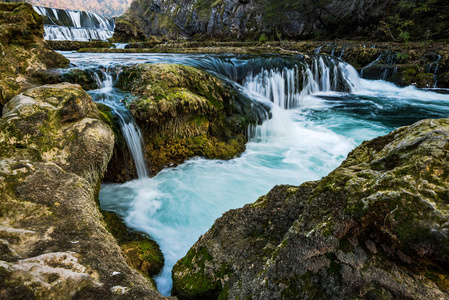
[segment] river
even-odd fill
[[[197,66],[235,82],[238,87],[256,102],[270,103],[272,117],[251,130],[250,139],[244,153],[240,156],[228,161],[194,158],[176,167],[166,168],[152,178],[145,177],[122,184],[103,184],[100,196],[101,208],[115,212],[123,218],[128,226],[147,233],[157,241],[165,257],[165,268],[155,279],[159,290],[164,295],[169,295],[171,290],[171,270],[176,261],[183,257],[196,240],[212,226],[215,220],[228,210],[238,208],[255,201],[277,184],[287,184],[298,185],[306,181],[317,180],[325,176],[342,162],[350,151],[362,142],[387,133],[398,127],[411,124],[421,119],[447,117],[449,112],[449,95],[428,90],[421,90],[412,86],[401,88],[381,80],[376,81],[360,79],[352,67],[334,58],[317,55],[310,66],[308,78],[297,78],[294,63],[281,57],[271,56],[260,58],[239,57],[231,55],[220,56],[165,54],[86,54],[63,52],[78,68],[89,68],[116,69],[120,66],[146,62],[179,63]],[[113,101],[119,102],[125,96],[111,85],[89,93],[96,99],[103,94],[109,95]],[[334,76],[338,70],[348,88],[343,92],[335,91],[337,84]],[[295,90],[294,84],[298,80],[307,80],[304,91]],[[270,65],[264,61],[274,61]]]

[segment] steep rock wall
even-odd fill
[[[328,0],[311,1],[307,0],[196,0],[135,0],[125,14],[118,19],[136,20],[145,34],[165,36],[174,39],[180,38],[251,39],[258,39],[262,32],[275,39],[297,39],[331,37],[359,37],[398,40],[419,39],[440,39],[448,37],[449,4],[443,0],[412,1],[402,0],[338,0],[334,1]]]

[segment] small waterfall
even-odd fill
[[[319,92],[344,91],[354,91],[361,84],[356,70],[350,65],[327,56],[315,56],[309,64],[305,65],[299,65],[289,68],[285,67],[281,69],[275,68],[269,70],[263,69],[255,76],[251,71],[247,76],[243,82],[243,86],[252,93],[258,94],[269,100],[276,106],[286,109],[291,109],[297,107],[301,104],[301,100],[306,96]]]
[[[436,61],[430,64],[428,68],[428,72],[430,73],[433,73],[433,77],[435,81],[433,85],[432,84],[432,88],[436,88],[437,86],[438,81],[437,74],[439,66],[439,63],[442,57],[440,56],[442,55],[437,55],[437,57]],[[432,72],[432,68],[434,68],[433,72]]]
[[[45,29],[44,39],[49,40],[87,41],[94,40],[106,40],[113,36],[114,28],[114,21],[107,18],[91,12],[66,10],[51,8],[36,6],[32,6],[36,12],[44,17],[44,31]]]
[[[244,86],[251,92],[261,95],[272,102],[277,106],[287,109],[294,108],[299,104],[300,96],[298,92],[301,88],[299,80],[301,71],[297,66],[291,69],[283,68],[282,70],[274,69],[268,71],[263,69],[260,73],[254,76],[252,73],[247,76]]]
[[[360,77],[364,78],[363,77],[363,74],[364,70],[374,65],[375,64],[381,59],[382,55],[381,53],[378,58],[370,63],[364,67],[362,69],[360,73]]]
[[[250,140],[255,141],[264,141],[269,137],[275,135],[283,135],[278,131],[288,134],[289,129],[289,125],[284,123],[290,118],[285,115],[285,111],[299,107],[302,105],[307,97],[317,93],[323,93],[335,91],[345,91],[352,92],[358,89],[361,85],[359,76],[356,70],[348,64],[328,56],[315,56],[309,64],[298,64],[293,67],[275,68],[269,70],[263,69],[257,74],[249,73],[243,82],[243,86],[247,90],[249,94],[256,95],[268,101],[272,102],[272,118],[261,125],[254,126],[250,126],[248,133]]]
[[[113,76],[116,70],[106,69],[101,69],[94,72],[94,76],[100,89],[89,92],[96,102],[102,103],[110,107],[113,114],[118,117],[119,122],[122,134],[126,142],[136,167],[137,174],[139,179],[147,178],[148,174],[145,161],[145,157],[143,152],[144,146],[143,138],[140,130],[134,121],[132,114],[127,110],[122,102],[123,96],[116,90],[113,87],[115,81]]]
[[[129,43],[114,43],[115,48],[118,49],[125,49],[128,44]]]

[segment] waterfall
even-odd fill
[[[106,105],[111,108],[112,113],[118,118],[123,138],[124,138],[126,142],[136,167],[137,174],[139,179],[147,178],[148,174],[145,161],[145,157],[143,152],[144,146],[143,138],[140,130],[134,121],[132,114],[127,110],[122,102],[122,94],[113,88],[114,82],[114,70],[109,69],[100,69],[93,73],[96,81],[100,89],[89,92],[95,101]]]
[[[249,73],[243,82],[243,86],[249,91],[260,95],[269,100],[276,106],[286,109],[291,109],[299,106],[304,97],[319,92],[344,91],[355,91],[360,84],[359,77],[356,70],[351,66],[345,63],[326,56],[315,56],[309,64],[297,65],[290,68],[285,67],[281,69],[274,68],[270,70],[263,69],[257,74]]]
[[[91,12],[66,10],[51,8],[36,6],[32,6],[36,12],[44,17],[44,31],[45,29],[44,39],[49,40],[87,41],[94,40],[106,40],[113,36],[114,28],[114,21],[107,18]]]
[[[258,74],[249,73],[242,84],[249,94],[256,95],[268,101],[272,102],[272,118],[260,125],[254,126],[250,126],[248,130],[248,136],[251,141],[266,141],[269,137],[290,135],[291,125],[286,123],[291,119],[285,111],[300,107],[309,97],[317,93],[326,93],[336,91],[343,91],[352,92],[357,90],[361,85],[359,76],[356,70],[348,64],[336,59],[326,56],[314,56],[308,64],[302,63],[289,68],[287,67],[282,68],[262,69]]]

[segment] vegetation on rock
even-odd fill
[[[208,294],[221,299],[314,299],[319,298],[342,299],[393,299],[397,298],[418,299],[444,299],[449,297],[449,274],[447,268],[449,262],[448,207],[449,184],[448,179],[449,137],[449,119],[421,121],[411,126],[399,128],[388,135],[366,142],[351,152],[341,166],[319,181],[305,183],[300,186],[278,186],[254,203],[225,213],[173,268],[173,292],[181,299],[195,299]]]
[[[231,159],[244,151],[246,140],[246,131],[249,124],[257,122],[257,118],[251,110],[251,100],[241,97],[232,87],[209,73],[189,66],[158,64],[148,64],[125,68],[118,83],[119,87],[132,93],[133,97],[128,100],[127,105],[143,132],[145,143],[146,157],[152,171],[157,172],[166,166],[179,163],[190,157],[197,156],[203,156],[208,158]]]
[[[78,50],[82,48],[110,48],[115,46],[110,42],[106,41],[47,41],[47,43],[53,50],[70,51],[74,51]]]
[[[117,243],[107,230],[95,199],[102,177],[112,153],[114,136],[90,97],[77,85],[59,84],[39,87],[28,90],[9,101],[4,108],[4,114],[0,121],[0,235],[1,252],[0,263],[0,297],[7,299],[39,298],[44,299],[72,299],[101,298],[116,299],[122,297],[157,298],[158,294],[150,281],[128,266]]]
[[[262,33],[274,40],[279,41],[283,39],[338,38],[359,37],[371,39],[408,42],[409,40],[418,41],[440,40],[449,38],[449,4],[444,0],[411,1],[407,0],[381,0],[377,1],[359,0],[348,1],[344,0],[320,0],[316,1],[304,0],[231,1],[193,0],[174,1],[134,0],[124,16],[119,17],[118,20],[133,20],[133,22],[125,21],[133,31],[143,31],[146,35],[167,36],[172,39],[191,39],[202,40],[212,38],[218,40],[228,39],[251,40],[258,40]]]
[[[8,101],[21,92],[28,88],[41,84],[39,76],[35,76],[35,73],[48,68],[64,67],[68,65],[69,61],[62,55],[53,51],[43,39],[43,35],[44,31],[42,18],[34,10],[31,5],[24,3],[0,3],[0,24],[1,28],[0,33],[0,109]]]

